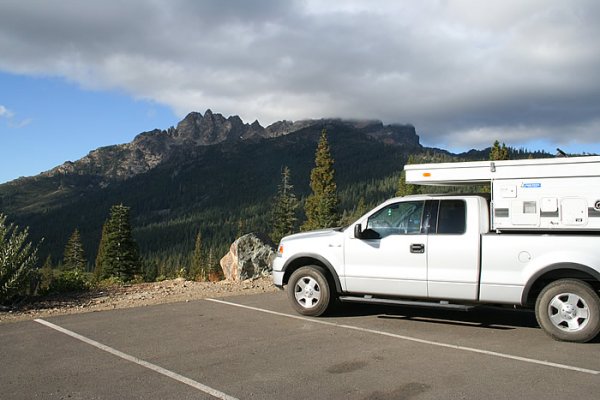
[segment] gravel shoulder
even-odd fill
[[[182,278],[157,282],[108,287],[103,289],[80,294],[47,297],[31,303],[22,304],[17,307],[0,309],[0,324],[61,315],[147,306],[151,305],[178,302],[185,302],[210,297],[219,297],[274,292],[279,291],[273,284],[271,278],[266,277],[253,280],[238,282],[223,281],[217,282],[203,282],[187,281]]]

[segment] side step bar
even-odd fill
[[[445,301],[435,302],[414,301],[380,298],[376,298],[369,296],[357,297],[359,296],[340,296],[339,300],[343,302],[358,303],[380,304],[387,305],[402,305],[420,307],[440,308],[464,311],[469,311],[477,306],[472,305],[452,304]]]

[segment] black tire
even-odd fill
[[[327,280],[324,269],[318,266],[304,266],[293,272],[288,281],[287,290],[288,297],[295,311],[303,315],[310,316],[319,316],[324,314],[329,309],[332,302],[331,289]]]
[[[539,324],[547,334],[556,340],[563,341],[584,343],[594,339],[600,332],[600,299],[596,291],[588,284],[582,281],[570,279],[563,279],[551,283],[544,288],[537,299],[535,307],[536,318]]]

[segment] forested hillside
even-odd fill
[[[95,258],[103,224],[112,205],[123,204],[130,207],[134,233],[146,268],[156,268],[158,274],[169,275],[183,268],[188,268],[197,233],[201,232],[205,252],[213,255],[215,263],[224,255],[233,239],[241,234],[253,231],[270,232],[270,212],[283,167],[288,166],[291,171],[291,183],[298,198],[303,201],[309,192],[310,171],[314,164],[315,149],[322,129],[326,129],[333,157],[340,202],[340,214],[352,215],[359,200],[363,198],[367,208],[395,194],[401,169],[411,154],[419,154],[425,160],[486,159],[489,151],[458,155],[435,149],[423,149],[411,126],[396,127],[386,134],[380,123],[360,124],[336,120],[321,120],[303,124],[300,128],[282,135],[272,134],[268,137],[254,137],[250,140],[224,140],[215,144],[203,145],[184,144],[175,148],[156,165],[126,178],[114,179],[89,173],[89,162],[84,171],[73,168],[14,181],[0,186],[0,211],[21,226],[29,226],[32,239],[37,242],[44,238],[40,246],[40,257],[42,261],[49,253],[56,262],[62,258],[65,244],[74,230],[79,229],[88,264],[92,267]],[[112,163],[111,172],[124,160],[107,157],[103,162]],[[299,212],[299,226],[305,217]],[[135,149],[127,151],[135,155]]]

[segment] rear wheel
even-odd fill
[[[312,316],[319,316],[325,313],[328,309],[331,303],[331,291],[324,271],[321,267],[315,266],[306,266],[300,268],[293,272],[289,279],[287,290],[288,297],[295,311],[303,315]]]
[[[590,285],[582,281],[576,280],[564,279],[552,283],[545,287],[537,298],[535,309],[537,321],[547,334],[557,340],[575,342],[587,342],[595,338],[600,332],[600,299],[598,295]]]

